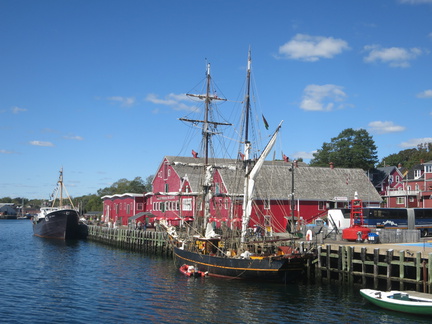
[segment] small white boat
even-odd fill
[[[415,292],[391,291],[387,292],[383,291],[368,289],[361,289],[360,293],[365,299],[379,307],[395,311],[413,314],[424,315],[432,315],[432,295],[428,294]]]

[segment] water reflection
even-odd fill
[[[0,279],[2,303],[0,315],[4,323],[181,323],[404,323],[408,322],[429,323],[425,318],[382,310],[364,301],[358,293],[360,287],[342,286],[335,284],[309,285],[300,283],[287,285],[226,280],[211,278],[189,278],[180,273],[171,260],[118,249],[90,241],[75,241],[69,242],[41,239],[32,235],[31,223],[12,221],[0,222],[1,265],[2,275]]]

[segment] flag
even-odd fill
[[[267,121],[264,116],[263,114],[262,117],[264,124],[265,127],[268,131],[269,125]]]
[[[193,150],[192,149],[192,154],[194,158],[197,158],[198,157],[198,153]]]
[[[245,155],[242,153],[240,152],[238,153],[241,160],[244,160]]]
[[[283,155],[283,159],[285,162],[289,162],[289,157],[287,157],[284,153]]]

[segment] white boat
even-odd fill
[[[388,291],[388,292],[370,289],[361,289],[360,294],[368,301],[377,306],[390,310],[412,314],[425,315],[432,315],[432,295],[423,293],[414,292],[392,291]]]

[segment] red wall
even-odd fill
[[[109,222],[114,223],[121,222],[121,225],[128,225],[128,218],[137,214],[141,212],[144,212],[146,208],[145,204],[144,197],[140,197],[124,196],[122,197],[114,196],[111,198],[105,198],[103,204],[104,211],[103,215],[105,216],[104,222],[107,223]],[[142,206],[141,210],[139,208]]]

